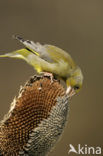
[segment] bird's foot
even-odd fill
[[[51,85],[53,82],[53,77],[54,77],[52,73],[46,72],[41,72],[41,75],[42,73],[45,77],[49,77],[51,81]]]
[[[69,86],[66,91],[66,94],[71,98],[74,94],[75,96],[75,90],[70,86]]]

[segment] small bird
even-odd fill
[[[49,75],[53,74],[54,75],[65,81],[67,88],[66,92],[69,93],[69,97],[70,95],[70,89],[71,91],[71,96],[76,93],[78,93],[82,86],[83,80],[83,76],[80,68],[74,62],[69,54],[63,50],[55,46],[46,44],[44,45],[41,44],[37,42],[38,43],[34,43],[34,42],[29,40],[25,40],[21,37],[17,35],[15,35],[14,38],[21,42],[25,47],[23,49],[17,50],[13,52],[4,54],[5,55],[0,55],[0,57],[9,57],[21,59],[25,60],[28,64],[29,64],[39,73],[45,73]]]

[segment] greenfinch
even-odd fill
[[[70,54],[59,48],[55,46],[46,44],[44,45],[43,45],[39,43],[34,43],[33,41],[25,40],[22,38],[16,35],[14,38],[20,41],[24,46],[24,48],[13,52],[4,54],[5,55],[0,55],[0,57],[8,57],[22,59],[26,61],[29,64],[39,73],[43,72],[50,73],[51,73],[56,76],[65,81],[67,88],[67,93],[71,91],[69,90],[72,90],[71,93],[72,94],[78,93],[82,86],[83,80],[83,75],[80,68],[75,63],[71,57]]]

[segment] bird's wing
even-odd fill
[[[62,77],[65,77],[68,72],[74,67],[75,67],[74,62],[73,63],[72,59],[69,54],[66,53],[66,52],[59,48],[54,46],[48,45],[42,45],[38,43],[35,43],[32,41],[25,40],[20,37],[16,36],[14,37],[26,46],[25,47],[24,49],[17,50],[13,52],[2,55],[0,55],[0,57],[8,57],[17,58],[25,60],[28,64],[32,65],[37,71],[37,72],[41,72],[44,71],[53,73]]]
[[[22,44],[24,44],[26,48],[29,48],[27,49],[34,53],[38,56],[46,61],[51,62],[49,63],[56,62],[54,63],[62,62],[66,62],[68,64],[68,68],[70,68],[70,69],[76,66],[75,65],[75,64],[71,57],[68,53],[61,49],[55,46],[49,45],[42,45],[39,43],[34,43],[33,41],[25,40],[22,38],[18,36],[15,36],[15,39],[19,40]]]
[[[58,62],[63,61],[69,64],[67,65],[71,68],[75,66],[75,64],[70,55],[66,52],[60,48],[57,47],[52,45],[45,45],[46,48],[48,53],[53,61]]]
[[[28,50],[35,54],[46,61],[51,62],[53,62],[50,58],[49,54],[46,52],[46,50],[45,46],[44,46],[37,42],[37,43],[32,42],[34,41],[26,40],[25,40],[21,37],[16,35],[12,37],[15,39],[16,39],[23,44],[26,48]]]

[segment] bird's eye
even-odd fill
[[[74,90],[78,90],[80,87],[77,85],[75,85],[74,88]]]

